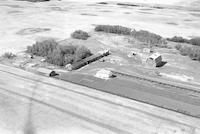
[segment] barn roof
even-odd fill
[[[153,53],[153,54],[148,57],[150,58],[155,59],[161,56],[159,53]]]

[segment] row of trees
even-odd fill
[[[179,44],[180,45],[176,45],[176,49],[179,50],[180,54],[184,56],[189,56],[192,60],[196,60],[200,61],[200,46],[183,46]]]
[[[186,39],[182,37],[178,36],[175,36],[171,38],[167,38],[167,40],[180,43],[188,43],[196,46],[200,46],[200,37],[196,37],[191,39]]]
[[[51,40],[46,40],[41,42],[37,42],[31,46],[28,46],[27,48],[27,52],[32,54],[35,55],[45,57],[48,63],[55,64],[53,65],[65,66],[65,65],[70,63],[70,64],[81,61],[83,59],[92,55],[91,51],[87,48],[83,46],[76,46],[70,45],[62,46],[58,44],[55,40],[49,39]]]
[[[137,31],[134,29],[129,28],[121,26],[115,25],[114,26],[108,25],[98,25],[95,27],[95,31],[100,32],[112,33],[122,35],[129,35],[140,41],[151,45],[155,45],[160,46],[157,44],[164,44],[167,42],[159,35],[155,34],[148,31],[143,30]]]

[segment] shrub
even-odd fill
[[[193,45],[200,46],[200,37],[195,37],[197,38],[192,38],[190,41],[191,44]]]
[[[183,43],[189,43],[190,41],[189,40],[179,36],[175,36],[171,38],[167,38],[168,41],[176,42]]]
[[[116,34],[129,35],[131,34],[131,29],[126,27],[116,25],[112,26],[108,25],[98,25],[95,27],[95,31],[100,32],[112,33]]]
[[[191,52],[191,47],[183,46],[185,47],[181,47],[179,50],[181,55],[186,56],[190,54]]]
[[[72,38],[79,39],[86,40],[90,37],[88,33],[84,31],[80,30],[76,30],[78,31],[73,32],[71,35]]]
[[[92,55],[92,54],[90,51],[90,50],[83,46],[72,46],[74,45],[62,46],[58,45],[58,43],[53,40],[45,40],[47,41],[37,42],[31,46],[28,46],[27,48],[27,52],[28,52],[35,55],[40,56],[47,57],[47,62],[55,65],[64,66],[67,64],[71,63],[71,64],[77,61],[81,61],[83,59],[88,57]]]
[[[10,52],[7,52],[2,55],[3,58],[12,59],[15,57],[16,57],[16,55]]]
[[[200,61],[200,48],[198,47],[199,48],[195,47],[192,47],[190,54],[189,52],[189,56],[192,60],[196,60]]]
[[[180,50],[182,46],[180,45],[182,44],[178,44],[174,47],[178,50]]]

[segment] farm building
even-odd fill
[[[154,53],[148,57],[146,62],[148,63],[146,64],[153,66],[153,67],[157,67],[161,65],[162,63],[162,56],[158,53]]]
[[[95,75],[95,77],[103,79],[107,79],[106,80],[112,77],[113,75],[111,71],[109,70],[102,69],[98,71],[97,72]]]
[[[98,53],[95,55],[93,55],[82,60],[71,65],[71,70],[75,70],[80,68],[95,61],[100,59],[110,54],[110,51],[103,51],[105,52]]]
[[[104,51],[99,51],[98,53],[106,56],[110,54],[110,50],[102,50]]]

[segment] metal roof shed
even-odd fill
[[[147,62],[148,64],[156,67],[160,66],[162,63],[162,56],[158,53],[154,53],[148,57]]]

